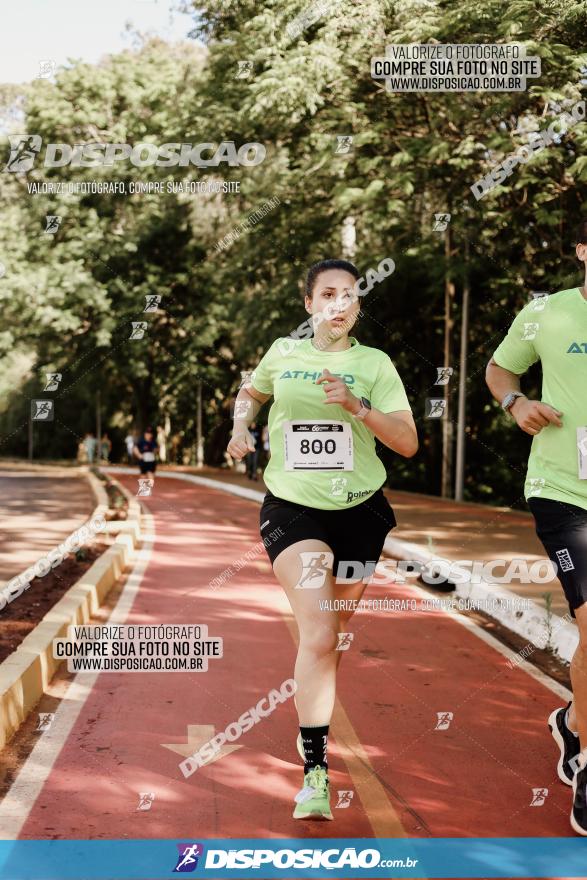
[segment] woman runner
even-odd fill
[[[304,301],[315,335],[306,339],[279,338],[273,343],[238,394],[236,411],[247,413],[245,418],[235,418],[228,453],[238,461],[255,447],[248,428],[262,406],[273,394],[274,400],[269,416],[271,458],[263,476],[268,488],[260,513],[260,537],[273,535],[265,544],[276,577],[288,597],[299,629],[299,645],[295,667],[296,703],[300,727],[297,747],[304,761],[304,786],[295,799],[294,818],[333,818],[330,807],[327,754],[327,739],[335,697],[336,670],[342,653],[337,649],[353,611],[335,611],[333,599],[360,599],[380,555],[387,533],[396,526],[395,514],[382,492],[387,473],[375,450],[375,438],[404,457],[412,457],[418,449],[417,433],[405,391],[395,367],[385,352],[359,343],[349,332],[358,319],[359,305],[354,285],[360,275],[353,264],[343,260],[326,260],[311,266],[307,276]],[[355,572],[352,562],[372,565]]]

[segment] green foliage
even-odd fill
[[[421,452],[409,462],[384,452],[396,486],[438,493],[441,449],[439,424],[424,419],[424,407],[443,359],[445,281],[455,284],[451,325],[451,362],[457,365],[461,295],[466,275],[471,281],[471,309],[467,394],[467,498],[519,504],[527,445],[489,398],[482,376],[485,364],[532,289],[553,291],[581,282],[571,240],[584,198],[587,173],[585,125],[578,125],[477,202],[469,187],[527,140],[516,120],[543,130],[551,120],[549,102],[577,102],[586,66],[587,8],[573,0],[385,0],[334,0],[321,16],[297,33],[291,24],[311,5],[304,0],[250,0],[194,3],[194,34],[205,43],[170,46],[157,39],[93,65],[77,63],[59,73],[55,85],[42,79],[21,90],[3,87],[0,99],[10,130],[41,133],[44,142],[260,142],[267,147],[267,159],[257,167],[208,169],[145,167],[36,169],[25,175],[0,174],[0,258],[8,270],[0,282],[0,354],[19,375],[1,407],[2,452],[25,452],[28,397],[39,395],[46,370],[63,372],[53,433],[43,452],[62,457],[74,454],[79,438],[94,425],[94,396],[100,390],[106,428],[119,440],[130,424],[170,420],[176,456],[194,454],[197,381],[203,385],[207,461],[220,464],[230,428],[230,405],[243,369],[251,369],[275,337],[288,334],[306,318],[301,295],[304,271],[314,260],[340,255],[342,221],[352,214],[358,231],[356,261],[362,272],[389,255],[397,263],[395,273],[366,297],[358,338],[389,352],[404,379],[421,433]],[[392,94],[370,75],[370,57],[385,55],[386,44],[413,42],[493,42],[515,40],[542,58],[542,76],[519,93]],[[238,195],[30,196],[26,188],[29,180],[135,179],[165,182],[187,178],[240,180]],[[215,245],[275,196],[280,204],[223,250]],[[433,230],[434,213],[451,212],[449,248],[443,234]],[[64,217],[57,236],[43,234],[47,213]],[[161,311],[144,316],[145,295],[161,294]],[[143,340],[129,340],[131,321],[150,323]],[[336,153],[338,136],[353,135],[352,151]],[[249,77],[238,77],[239,61],[252,63]],[[28,383],[23,365],[33,352],[35,360]],[[456,381],[449,412],[456,417]],[[527,388],[537,387],[537,375],[530,375]]]

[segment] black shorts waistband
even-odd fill
[[[329,508],[316,508],[308,505],[282,498],[273,494],[268,488],[266,492],[263,503],[267,501],[273,501],[284,504],[291,505],[296,508],[307,510],[313,510],[328,513],[334,513],[351,509],[355,509],[368,502],[383,495],[383,487],[381,487],[357,504],[351,507]]]

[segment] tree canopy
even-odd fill
[[[245,369],[251,369],[276,337],[290,334],[306,318],[301,296],[306,268],[316,260],[341,255],[341,227],[351,216],[356,229],[356,263],[362,272],[390,256],[396,267],[363,301],[359,340],[387,351],[404,379],[421,437],[421,450],[415,460],[384,459],[393,473],[393,486],[438,494],[440,490],[441,424],[425,417],[425,399],[438,394],[436,368],[448,362],[455,369],[449,388],[449,420],[455,422],[463,285],[472,291],[467,365],[467,432],[466,498],[512,504],[520,494],[529,441],[508,428],[508,422],[489,397],[482,376],[487,360],[534,289],[551,292],[581,283],[572,234],[585,209],[586,126],[580,121],[477,201],[470,186],[581,99],[586,81],[587,6],[574,0],[281,0],[186,4],[194,10],[192,41],[170,44],[145,38],[136,49],[103,58],[97,65],[75,62],[58,71],[54,81],[39,79],[24,87],[0,86],[0,112],[8,158],[8,135],[25,132],[41,136],[43,144],[262,144],[267,153],[258,165],[138,167],[129,162],[44,168],[39,161],[28,172],[0,173],[0,454],[26,454],[29,400],[42,395],[47,372],[63,375],[55,397],[55,423],[37,430],[36,454],[57,459],[72,456],[81,436],[94,427],[94,408],[98,390],[104,427],[119,441],[130,424],[166,423],[177,460],[194,461],[197,386],[201,381],[206,461],[221,463],[230,428],[231,404]],[[371,75],[371,57],[382,56],[390,43],[518,43],[541,59],[542,73],[521,92],[391,93]],[[110,180],[124,181],[127,193],[30,193],[31,183]],[[180,181],[239,183],[239,192],[173,192]],[[133,181],[163,183],[163,192],[129,193]],[[61,218],[55,235],[45,232],[48,215]],[[157,311],[145,312],[146,297],[161,296]],[[131,338],[134,323],[147,323],[142,338]],[[435,214],[451,214],[446,229],[438,228]],[[531,373],[526,388],[538,388],[538,373]],[[513,469],[520,492],[511,492]]]

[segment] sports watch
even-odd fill
[[[361,407],[357,413],[352,413],[353,417],[359,420],[363,420],[366,416],[372,409],[371,402],[365,397],[360,397]]]
[[[514,404],[515,400],[521,397],[525,397],[524,393],[514,391],[509,393],[508,393],[501,403],[503,410],[509,413],[512,406]]]

